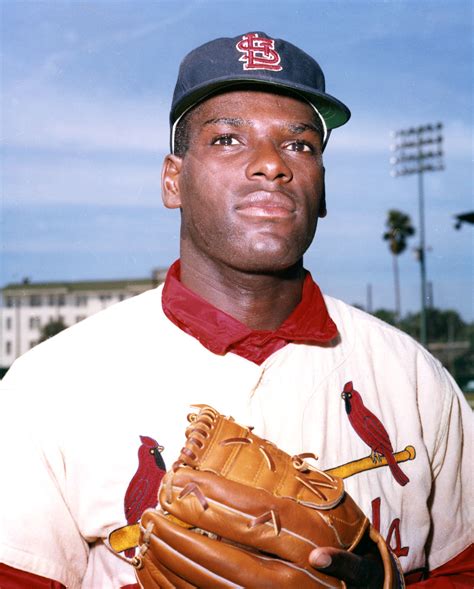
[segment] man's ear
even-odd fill
[[[182,165],[182,158],[172,154],[168,154],[163,163],[161,182],[162,186],[162,199],[165,207],[172,209],[179,208],[181,207],[181,198],[179,186],[179,177]]]
[[[323,166],[322,170],[323,174],[322,181],[322,187],[320,204],[318,216],[320,218],[324,218],[327,214],[326,200],[325,181],[325,169]]]

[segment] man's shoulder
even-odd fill
[[[118,303],[112,305],[90,316],[78,323],[68,328],[36,347],[35,351],[44,349],[48,346],[62,347],[70,342],[73,345],[87,339],[90,343],[91,338],[99,338],[103,340],[112,340],[119,334],[127,336],[130,331],[142,330],[157,320],[162,317],[161,300],[161,287],[149,290]]]
[[[330,315],[345,320],[349,320],[354,323],[354,326],[371,330],[383,330],[393,334],[408,338],[412,341],[412,338],[392,325],[386,322],[358,307],[349,304],[339,299],[325,294],[324,297]]]
[[[161,306],[161,288],[159,287],[113,305],[79,322],[36,346],[16,360],[4,378],[6,383],[22,374],[30,372],[38,375],[49,372],[50,376],[67,369],[71,370],[80,365],[85,366],[102,362],[117,362],[129,355],[138,347],[149,345],[150,338],[157,333],[166,321]]]
[[[325,297],[329,313],[338,327],[339,335],[340,358],[344,358],[344,365],[357,373],[363,372],[370,375],[377,381],[390,383],[397,386],[397,399],[403,392],[405,396],[414,392],[418,397],[423,396],[428,404],[433,404],[436,396],[441,406],[447,407],[456,394],[462,397],[459,388],[438,359],[433,356],[426,348],[409,335],[395,327],[360,309],[332,297]]]
[[[323,295],[330,315],[335,322],[342,340],[355,345],[363,343],[370,346],[374,345],[384,349],[392,347],[394,351],[399,350],[406,356],[419,354],[437,362],[425,348],[411,336],[390,324],[359,308],[331,296]]]

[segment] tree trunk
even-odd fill
[[[394,279],[395,301],[395,314],[396,324],[398,325],[400,321],[401,317],[401,305],[400,286],[399,275],[398,260],[398,256],[395,254],[393,254],[393,265]]]

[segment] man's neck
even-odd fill
[[[301,262],[290,268],[280,272],[259,274],[244,272],[207,260],[204,264],[195,259],[187,260],[185,256],[181,256],[181,283],[197,294],[215,307],[225,312],[253,330],[275,330],[285,321],[301,300],[302,290],[304,279],[304,271]]]

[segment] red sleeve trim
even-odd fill
[[[1,589],[24,589],[28,586],[28,589],[65,589],[65,586],[57,581],[51,580],[41,576],[14,568],[0,562],[0,585]]]
[[[414,589],[472,589],[474,586],[474,544],[471,544],[468,548],[446,563],[430,572],[426,580],[419,582],[410,582],[410,574],[406,575],[407,584]]]

